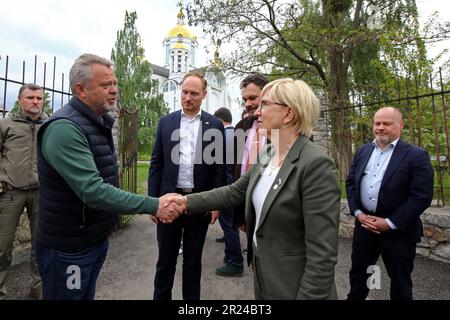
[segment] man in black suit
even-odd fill
[[[241,250],[239,231],[237,227],[233,225],[232,213],[232,209],[223,209],[219,218],[219,222],[223,231],[223,242],[225,243],[224,258],[224,265],[216,269],[216,274],[220,276],[228,276],[232,277],[237,276],[242,276],[244,267],[243,264],[243,256]],[[225,108],[220,108],[214,112],[214,116],[221,120],[224,124],[226,152],[226,185],[232,184],[234,180],[233,177],[234,164],[233,159],[234,137],[234,127],[231,125],[232,121],[232,115],[229,109]],[[219,238],[215,240],[218,241]]]
[[[254,163],[254,159],[249,159],[252,144],[254,144],[255,140],[261,140],[259,144],[259,149],[263,146],[265,142],[264,138],[253,138],[257,136],[257,118],[254,113],[260,104],[260,98],[261,92],[264,87],[269,81],[265,76],[259,73],[252,73],[245,77],[241,82],[240,86],[241,90],[241,94],[245,109],[248,115],[238,122],[235,128],[235,136],[237,137],[245,135],[244,145],[241,139],[236,138],[234,146],[235,163],[234,170],[234,181],[238,180]],[[241,207],[233,208],[233,223],[239,227],[245,228],[244,224],[245,218],[244,208],[242,205]]]
[[[212,115],[201,110],[201,104],[207,93],[207,83],[202,74],[193,71],[186,74],[182,81],[181,92],[182,110],[175,111],[160,119],[157,130],[157,136],[152,155],[148,183],[148,195],[163,195],[170,193],[188,194],[208,190],[225,185],[224,145],[224,127],[221,121]],[[168,300],[172,298],[172,290],[178,255],[181,241],[183,241],[182,295],[184,300],[200,300],[201,259],[203,247],[209,223],[213,224],[218,219],[219,211],[200,215],[183,215],[171,225],[157,223],[157,235],[159,254],[154,282],[154,300]],[[217,143],[219,138],[221,143]]]
[[[420,241],[422,230],[420,216],[431,203],[433,194],[433,170],[427,152],[419,147],[405,143],[400,138],[404,126],[400,110],[386,106],[375,113],[373,125],[374,141],[357,149],[346,182],[347,196],[351,214],[355,216],[355,228],[353,240],[352,265],[350,272],[350,289],[348,300],[365,300],[369,292],[367,281],[369,276],[368,267],[375,265],[381,254],[391,281],[390,296],[392,300],[409,300],[413,299],[411,273],[413,269],[416,250],[416,243]]]

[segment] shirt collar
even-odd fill
[[[390,143],[388,147],[392,146],[393,150],[395,148],[400,138],[398,138],[396,139]],[[381,149],[375,138],[372,143],[374,144],[374,146]]]
[[[201,115],[202,110],[200,109],[196,115],[192,118],[185,113],[183,109],[181,109],[181,116],[185,118],[192,119],[194,119],[200,117]]]

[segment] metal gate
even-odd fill
[[[121,189],[136,193],[137,191],[137,163],[138,157],[137,146],[138,124],[138,110],[131,111],[121,108],[119,114],[118,145],[119,176],[119,184]],[[119,228],[129,221],[133,215],[120,215],[118,225]]]
[[[450,136],[449,131],[450,115],[448,102],[450,98],[449,80],[443,80],[442,69],[439,69],[437,73],[430,74],[421,78],[397,77],[395,86],[391,88],[380,88],[380,84],[374,85],[378,96],[372,101],[361,101],[361,97],[353,97],[354,105],[348,108],[349,117],[346,137],[346,141],[334,141],[331,132],[327,135],[327,145],[329,153],[338,164],[338,156],[339,144],[350,144],[354,149],[358,146],[373,140],[372,127],[373,116],[380,107],[391,106],[398,108],[402,112],[405,126],[401,139],[426,149],[430,155],[430,159],[435,171],[434,190],[434,199],[437,206],[444,206],[450,202]],[[328,128],[331,128],[333,113],[342,111],[339,109],[328,109],[323,111]]]

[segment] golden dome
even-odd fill
[[[180,34],[183,38],[186,38],[192,40],[196,40],[196,37],[189,31],[187,27],[185,27],[185,21],[184,23],[185,16],[183,10],[183,2],[184,1],[180,0],[178,4],[178,5],[180,9],[179,13],[177,14],[178,22],[176,26],[170,30],[167,36],[167,38],[174,38],[178,37],[178,39]]]
[[[187,50],[186,46],[181,42],[177,42],[174,46],[173,48],[176,49],[183,49]]]
[[[185,38],[193,40],[194,38],[194,37],[190,31],[183,25],[178,25],[171,29],[167,35],[167,38],[177,38],[180,33],[184,39]]]

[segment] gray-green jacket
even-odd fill
[[[333,161],[304,136],[300,136],[291,148],[264,202],[258,226],[255,226],[255,212],[252,202],[252,194],[257,184],[264,166],[270,162],[270,156],[262,155],[260,162],[233,184],[225,187],[187,196],[189,207],[193,213],[215,209],[220,209],[245,204],[245,214],[248,244],[248,258],[252,259],[254,274],[255,299],[337,299],[334,277],[334,272],[338,251],[338,233],[340,190]],[[257,248],[252,240],[254,229],[256,228]]]
[[[0,181],[5,182],[15,188],[26,190],[38,188],[36,141],[37,132],[43,121],[47,117],[44,112],[39,120],[33,121],[27,117],[21,110],[17,112],[12,113],[6,118],[0,120]]]

